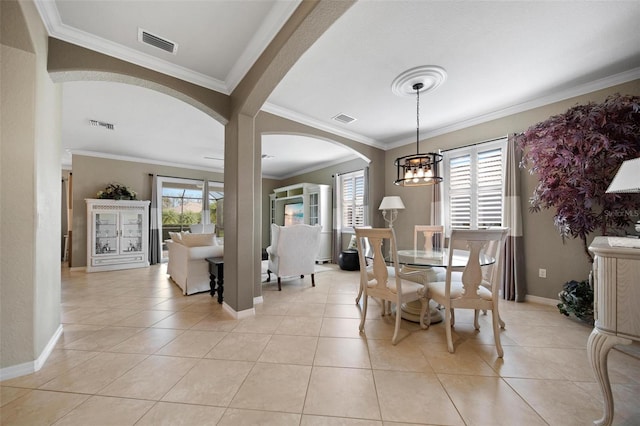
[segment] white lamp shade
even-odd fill
[[[382,201],[379,207],[379,210],[392,210],[394,209],[398,210],[406,208],[405,207],[400,197],[398,196],[385,196]]]
[[[620,167],[609,187],[605,193],[640,193],[640,157],[638,158],[624,161]]]

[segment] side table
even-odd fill
[[[224,257],[211,257],[204,259],[209,263],[210,285],[210,294],[213,298],[215,291],[218,295],[218,303],[223,303],[224,279]]]

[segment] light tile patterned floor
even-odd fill
[[[195,425],[427,425],[589,425],[601,415],[602,401],[587,360],[586,343],[591,328],[559,314],[555,307],[524,303],[502,302],[500,311],[508,327],[500,334],[505,353],[503,360],[496,357],[489,317],[481,317],[481,332],[473,330],[471,311],[456,310],[456,354],[447,353],[442,323],[423,331],[415,324],[402,321],[403,338],[397,346],[390,345],[394,319],[380,316],[378,303],[370,302],[364,336],[357,331],[361,310],[354,302],[359,274],[336,269],[316,274],[317,287],[311,288],[310,279],[284,279],[281,293],[273,283],[263,285],[264,303],[256,306],[256,317],[238,321],[231,318],[208,293],[184,297],[166,275],[166,264],[149,268],[88,274],[63,269],[62,298],[64,333],[44,367],[37,373],[0,382],[1,396],[0,425]],[[608,359],[616,407],[614,425],[640,425],[640,360],[615,350]]]

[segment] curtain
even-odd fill
[[[436,184],[431,186],[432,190],[431,208],[430,217],[430,225],[444,225],[443,219],[443,215],[442,192],[440,184]],[[440,154],[440,151],[437,152]]]
[[[508,136],[506,152],[505,189],[503,202],[504,208],[504,226],[509,227],[509,233],[507,237],[504,256],[505,262],[503,281],[503,299],[523,302],[526,295],[526,286],[524,256],[524,248],[522,230],[522,218],[520,192],[520,179],[519,166],[521,154],[515,143],[515,134]]]
[[[159,206],[158,199],[158,181],[157,174],[153,174],[152,180],[150,214],[149,227],[150,225],[149,236],[149,261],[151,265],[159,263],[161,260],[161,242],[158,219],[158,210]]]
[[[203,224],[210,224],[210,216],[209,193],[209,183],[208,179],[204,179],[203,188],[203,206],[201,222]]]
[[[342,223],[342,219],[339,213],[338,207],[338,202],[340,194],[341,179],[339,175],[337,174],[333,176],[334,181],[333,184],[334,189],[333,192],[333,248],[332,261],[334,264],[338,264],[338,258],[342,250],[342,237],[341,233]]]
[[[363,201],[364,225],[370,225],[369,220],[369,167],[365,167],[363,170],[363,184],[364,188]]]

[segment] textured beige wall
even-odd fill
[[[528,200],[537,182],[537,178],[522,169],[521,174],[523,225],[523,234],[525,246],[526,276],[528,287],[527,294],[550,299],[557,299],[557,295],[565,281],[586,279],[591,268],[578,240],[568,240],[564,245],[553,224],[553,212],[529,213]],[[556,114],[562,113],[574,105],[601,101],[614,92],[640,95],[640,79],[631,82],[552,104],[425,140],[420,143],[421,151],[444,150],[505,136],[510,133],[522,132],[531,126]],[[395,170],[392,165],[395,158],[412,153],[416,143],[386,151],[386,188],[388,193],[401,196],[407,209],[399,214],[399,218],[395,225],[399,245],[412,244],[412,225],[423,220],[429,223],[430,205],[429,188],[400,188],[393,185]],[[547,278],[538,278],[538,268],[547,269]]]
[[[98,191],[104,189],[110,182],[117,182],[128,186],[137,192],[139,200],[150,200],[152,177],[148,175],[153,173],[164,176],[200,179],[222,182],[224,176],[220,173],[145,163],[76,155],[72,157],[73,169],[73,234],[72,267],[81,267],[86,266],[86,244],[87,234],[86,207],[85,198],[95,198]]]
[[[35,366],[34,362],[40,357],[60,326],[60,179],[60,90],[49,78],[46,68],[47,45],[45,32],[33,2],[1,1],[0,5],[1,37],[1,98],[0,202],[0,293],[0,368],[14,367],[27,370]]]

